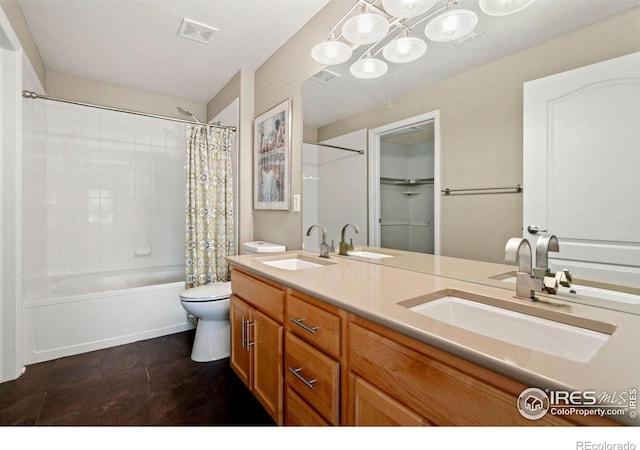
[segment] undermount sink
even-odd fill
[[[291,271],[323,267],[328,265],[335,264],[332,262],[323,262],[315,261],[309,258],[303,257],[299,255],[295,255],[287,258],[262,260],[262,258],[258,259],[260,262],[269,266]]]
[[[447,290],[399,303],[410,310],[435,320],[485,336],[540,352],[579,362],[588,362],[596,355],[615,329],[614,325],[545,310],[535,311],[525,305],[510,305],[506,301],[455,290]],[[530,310],[526,313],[517,311],[512,309]],[[544,314],[553,318],[538,317]],[[537,311],[538,315],[530,314]],[[514,309],[504,307],[510,306]]]
[[[354,256],[368,258],[373,259],[377,259],[390,258],[394,256],[390,255],[386,254],[366,251],[365,251],[349,251],[347,252],[348,256]]]

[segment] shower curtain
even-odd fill
[[[195,125],[187,128],[187,157],[186,176],[187,188],[186,221],[185,266],[187,288],[230,279],[229,267],[225,256],[235,254],[233,214],[233,195],[231,153],[230,149],[235,133],[230,129],[210,127],[205,125]]]

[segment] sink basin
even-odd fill
[[[454,290],[447,290],[423,299],[416,299],[399,303],[410,310],[435,320],[485,336],[544,353],[579,362],[588,362],[596,355],[615,329],[613,325],[561,314],[555,314],[547,310],[540,311],[541,315],[558,316],[554,320],[497,306],[505,301]],[[515,308],[532,309],[522,305],[514,304]],[[561,322],[561,316],[565,316],[566,321],[575,323]]]
[[[349,251],[348,254],[350,256],[365,257],[363,258],[377,259],[390,258],[394,256],[390,255],[379,253],[364,251]]]
[[[297,255],[296,256],[279,259],[260,260],[261,263],[269,266],[291,271],[323,267],[335,263],[329,262],[319,262]]]

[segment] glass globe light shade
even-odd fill
[[[479,5],[482,11],[486,14],[492,16],[503,16],[516,13],[530,6],[535,0],[480,0]]]
[[[342,34],[345,39],[350,42],[357,45],[366,45],[374,43],[385,37],[389,29],[389,25],[386,19],[379,14],[371,13],[361,13],[351,18],[344,23],[342,30]]]
[[[311,51],[312,58],[318,63],[328,65],[335,65],[340,64],[350,59],[352,55],[352,50],[350,46],[344,42],[333,40],[328,40],[316,45],[315,45]]]
[[[351,73],[354,77],[364,79],[370,79],[377,78],[385,74],[388,69],[388,65],[382,60],[370,57],[368,57],[355,62],[351,65],[350,70]]]
[[[382,5],[386,12],[393,17],[404,18],[410,18],[418,16],[426,12],[433,7],[437,0],[383,0]]]
[[[449,42],[463,37],[472,31],[478,23],[478,17],[473,11],[462,9],[451,9],[437,16],[428,23],[425,28],[425,34],[427,38],[435,42]]]
[[[404,36],[390,42],[384,47],[382,52],[384,57],[389,61],[395,63],[405,63],[413,61],[421,57],[426,52],[427,44],[422,40],[415,37]]]

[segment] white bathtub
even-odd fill
[[[183,265],[148,269],[59,277],[42,280],[38,285],[25,291],[23,302],[23,356],[25,365],[179,332],[193,328],[194,324],[188,320],[186,312],[180,304],[179,295],[185,288]]]

